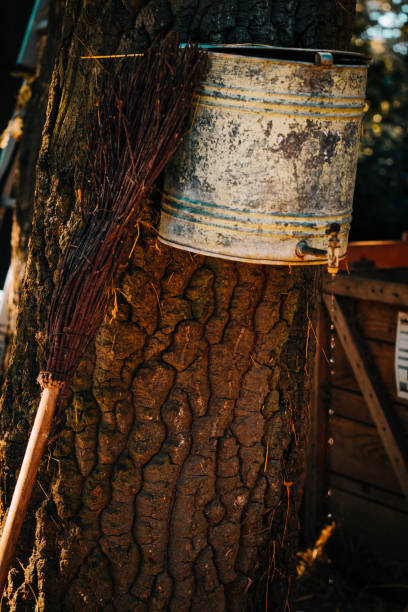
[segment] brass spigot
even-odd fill
[[[322,255],[327,257],[328,271],[333,276],[337,274],[339,268],[340,252],[340,242],[338,236],[340,229],[340,225],[337,223],[332,223],[325,233],[329,236],[328,246],[327,250],[313,247],[308,244],[306,240],[302,240],[298,242],[295,249],[295,253],[298,258],[304,259],[305,255],[309,255],[317,257]]]
[[[306,240],[301,240],[303,241],[298,242],[295,249],[295,254],[300,258],[304,258],[305,255],[312,255],[317,256],[322,255],[326,255],[327,251],[324,249],[320,249],[312,247],[308,244]]]
[[[328,260],[328,266],[327,271],[333,276],[338,273],[339,265],[340,241],[339,242],[338,234],[340,230],[340,226],[338,223],[334,223],[326,230],[326,234],[330,236],[328,244],[327,254]]]

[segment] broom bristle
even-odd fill
[[[187,115],[197,86],[205,70],[206,55],[191,44],[180,51],[177,38],[174,34],[168,36],[160,43],[151,48],[144,56],[134,59],[125,74],[117,78],[115,84],[109,87],[101,101],[90,139],[83,197],[83,219],[64,255],[59,281],[52,300],[48,322],[48,353],[46,369],[55,380],[65,381],[74,371],[86,347],[95,335],[103,319],[128,232],[138,219],[142,202],[180,142]]]

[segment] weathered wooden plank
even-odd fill
[[[15,206],[16,200],[15,198],[5,197],[0,197],[0,207],[3,208],[12,208]]]
[[[336,416],[330,418],[329,437],[333,439],[333,444],[328,447],[327,462],[328,469],[350,478],[396,493],[402,491],[396,478],[383,444],[375,426],[366,424]]]
[[[331,387],[330,398],[330,407],[336,415],[355,420],[370,425],[374,425],[374,423],[364,399],[360,392],[350,391],[336,387]],[[399,425],[404,433],[408,435],[408,407],[405,405],[394,403],[391,408],[396,417]]]
[[[345,534],[358,539],[364,537],[367,543],[372,545],[373,550],[379,550],[396,558],[406,559],[406,544],[408,540],[408,518],[406,514],[375,502],[367,498],[358,496],[342,490],[333,488],[329,500],[329,508]]]
[[[384,397],[380,386],[371,374],[361,343],[355,332],[352,332],[347,320],[339,298],[333,297],[323,294],[324,301],[338,333],[339,338],[350,362],[352,369],[371,414],[401,487],[402,492],[408,499],[408,459],[405,447],[396,423]]]
[[[11,195],[15,179],[15,175],[18,165],[18,142],[11,137],[8,143],[6,149],[3,149],[0,159],[0,194],[4,197],[8,198]]]
[[[398,314],[401,310],[400,306],[390,304],[375,302],[367,300],[357,300],[353,301],[355,317],[360,333],[363,337],[385,342],[395,345],[397,321]]]
[[[329,489],[339,489],[352,495],[364,498],[374,503],[381,504],[406,515],[408,521],[408,507],[404,496],[373,486],[367,483],[356,480],[334,472],[329,472],[328,477],[328,485]]]
[[[323,290],[330,293],[333,288],[334,293],[341,296],[383,302],[391,304],[396,304],[402,307],[408,307],[408,283],[402,283],[390,282],[383,280],[368,278],[354,274],[349,275],[344,273],[339,273],[332,279],[325,277],[323,283]]]
[[[396,388],[394,362],[394,346],[385,343],[372,340],[365,340],[364,342],[366,357],[371,359],[375,367],[378,376],[386,391],[388,396],[392,402],[408,406],[408,401],[397,397]],[[331,384],[348,390],[361,391],[348,361],[346,353],[338,340],[336,334],[336,346],[334,352],[335,363],[334,370],[335,374],[332,378]]]
[[[373,262],[377,268],[398,268],[407,265],[408,257],[408,242],[400,240],[388,240],[384,241],[367,241],[349,242],[346,260],[349,267],[357,262]],[[341,269],[346,269],[344,265]]]

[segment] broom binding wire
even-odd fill
[[[54,375],[50,372],[45,371],[41,371],[37,377],[37,381],[40,386],[42,390],[48,388],[54,388],[60,391],[64,388],[66,380],[62,379],[59,379]]]

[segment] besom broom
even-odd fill
[[[0,597],[3,591],[38,469],[48,437],[59,394],[75,370],[86,347],[94,337],[102,321],[112,291],[114,279],[126,248],[129,233],[138,221],[142,203],[159,175],[179,144],[195,91],[205,68],[206,55],[191,44],[180,50],[177,36],[171,33],[161,43],[155,43],[146,53],[130,62],[125,73],[115,79],[101,100],[88,144],[88,154],[81,197],[81,221],[64,254],[58,283],[52,299],[47,327],[48,342],[46,368],[38,377],[42,390],[40,402],[0,541]]]

